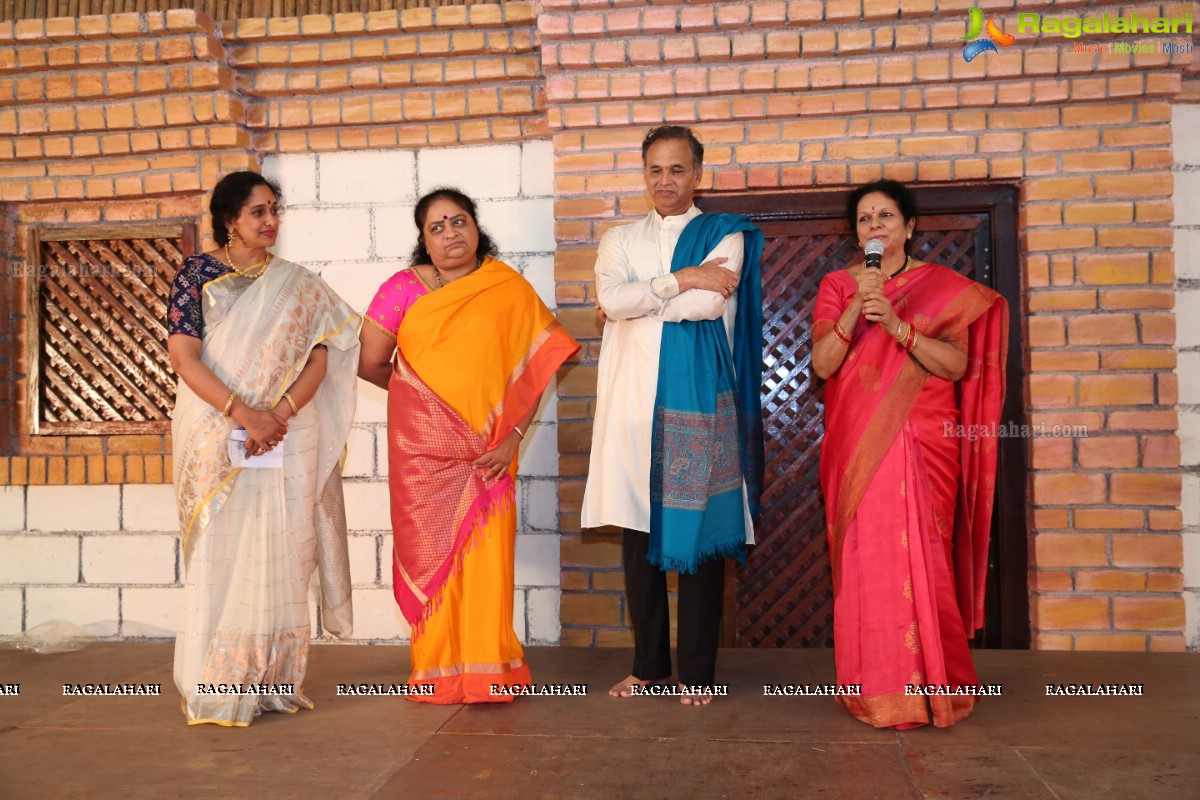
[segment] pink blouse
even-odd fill
[[[395,336],[406,312],[418,298],[429,292],[411,267],[393,275],[382,284],[369,306],[366,317],[393,336]]]

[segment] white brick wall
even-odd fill
[[[315,269],[353,306],[364,311],[379,284],[407,265],[417,232],[411,216],[418,196],[443,184],[459,188],[479,201],[480,223],[500,245],[502,259],[521,272],[551,309],[555,306],[553,190],[553,152],[549,141],[523,144],[270,157],[264,163],[264,173],[280,181],[287,208],[278,252],[282,256]],[[356,605],[356,639],[406,639],[409,631],[396,614],[391,591],[391,529],[387,481],[386,392],[359,382],[358,408],[345,468],[352,573]],[[520,635],[542,644],[558,642],[559,549],[557,503],[557,411],[552,389],[522,450],[518,487],[517,606],[514,616]]]
[[[390,531],[390,498],[386,481],[347,479],[344,484],[344,491],[348,528],[353,531]]]
[[[530,640],[537,642],[558,642],[561,632],[560,608],[561,590],[556,586],[552,588],[537,588],[528,590],[527,612]]]
[[[515,562],[515,578],[517,586],[532,587],[558,587],[560,583],[558,557],[560,542],[557,534],[534,534],[530,533],[517,536]]]
[[[159,485],[127,485],[122,488],[122,529],[129,531],[150,531],[177,532],[179,525],[173,486],[169,484]]]
[[[499,243],[502,258],[525,276],[546,303],[554,309],[553,153],[549,141],[483,147],[292,155],[267,158],[262,171],[280,183],[286,210],[278,254],[316,270],[351,306],[364,311],[379,284],[404,266],[417,237],[411,214],[418,195],[438,185],[454,185],[480,201],[480,221]],[[87,627],[95,635],[129,638],[170,637],[178,626],[182,568],[173,486],[165,485],[0,487],[0,635],[19,633],[45,621],[59,619]],[[345,474],[356,626],[354,641],[407,642],[411,631],[398,612],[391,588],[391,528],[387,479],[386,392],[360,382],[358,408],[346,458]],[[557,408],[552,387],[522,448],[522,475],[518,482],[518,531],[514,625],[522,640],[543,644],[559,642],[559,561],[557,469]]]
[[[22,589],[14,587],[0,588],[0,636],[14,635],[22,632],[23,604]]]
[[[354,588],[354,638],[359,641],[408,641],[410,628],[400,613],[391,588]]]
[[[170,534],[154,535],[117,535],[84,537],[82,541],[82,582],[89,584],[174,584],[178,583],[177,566],[177,536]]]
[[[434,149],[423,151],[418,158],[419,196],[444,185],[461,189],[478,202],[498,198],[520,197],[522,157],[521,147],[516,145],[494,145],[465,148]]]
[[[285,209],[315,205],[318,197],[317,162],[317,155],[301,155],[297,154],[284,159],[267,159],[262,165],[262,174],[279,185],[283,198]]]
[[[29,486],[27,490],[27,526],[28,530],[51,531],[72,531],[89,532],[117,530],[119,526],[121,488],[117,486]]]
[[[347,446],[347,452],[343,469],[343,477],[350,478],[369,478],[375,476],[375,462],[376,454],[375,437],[376,431],[374,425],[360,425],[353,426]]]
[[[365,260],[371,258],[371,214],[368,208],[288,208],[283,222],[280,245],[275,252],[283,258],[307,265],[317,261]]]
[[[0,531],[20,531],[25,529],[25,497],[26,489],[22,486],[5,486],[0,488]]]
[[[519,587],[514,590],[513,613],[513,623],[514,631],[518,638],[523,643],[528,643],[527,628],[527,590]]]
[[[1174,250],[1176,273],[1176,311],[1179,394],[1179,430],[1183,476],[1182,498],[1184,561],[1183,571],[1186,612],[1185,633],[1190,651],[1200,650],[1200,315],[1194,312],[1200,297],[1200,138],[1194,134],[1200,126],[1200,105],[1174,105],[1172,117],[1174,161]]]
[[[318,158],[318,183],[317,194],[320,207],[343,205],[359,208],[376,203],[393,203],[399,201],[415,201],[414,185],[417,159],[412,151],[384,151],[380,152],[353,152],[321,154]]]
[[[399,262],[403,261],[407,266],[407,259],[417,241],[418,236],[413,217],[415,201],[404,205],[377,205],[374,210],[375,238],[375,255],[381,259],[388,259],[389,269],[388,276],[400,268]]]
[[[0,562],[0,584],[19,584],[40,583],[69,584],[79,582],[79,536],[28,535],[0,536],[0,553],[4,554]]]
[[[548,531],[558,533],[558,484],[556,478],[523,481],[522,510],[524,523],[521,530]]]
[[[364,535],[351,535],[348,539],[348,547],[352,586],[375,587],[380,566],[379,551],[379,537],[375,533]]]
[[[123,637],[132,638],[160,638],[174,635],[180,619],[180,607],[183,597],[182,587],[157,587],[153,588],[133,587],[124,587],[120,593],[121,625],[120,632]]]
[[[94,636],[114,636],[118,634],[119,622],[119,589],[115,587],[99,588],[78,586],[56,587],[28,586],[25,591],[25,621],[27,630],[43,623],[55,620],[65,620],[85,627]]]

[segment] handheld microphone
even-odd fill
[[[865,266],[868,268],[881,269],[882,256],[884,252],[884,244],[878,239],[871,239],[866,244],[864,248],[865,258]]]

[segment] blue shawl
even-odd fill
[[[744,262],[738,287],[732,354],[722,319],[663,323],[652,441],[649,561],[665,571],[694,573],[702,562],[718,557],[733,557],[744,563],[746,535],[742,488],[744,480],[752,515],[759,513],[763,467],[763,435],[760,401],[762,353],[762,312],[760,264],[764,235],[745,215],[702,214],[687,224],[675,249],[671,267],[672,273],[699,263],[726,236],[740,231],[744,236]]]

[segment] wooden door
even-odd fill
[[[860,257],[843,216],[844,192],[781,195],[710,196],[701,203],[704,210],[751,214],[766,235],[762,266],[764,330],[762,407],[766,451],[762,518],[746,565],[732,573],[727,593],[725,644],[754,647],[821,647],[833,644],[832,578],[828,560],[823,501],[818,480],[818,465],[823,428],[822,385],[810,369],[811,324],[818,283],[827,272],[842,268]],[[913,257],[943,264],[1002,292],[1015,312],[1021,309],[1015,242],[1015,189],[1008,187],[975,188],[942,187],[916,189],[922,211],[914,238]],[[1024,501],[1024,445],[1020,439],[1002,440],[989,579],[989,620],[977,643],[985,646],[1028,647],[1029,638]],[[1013,322],[1011,330],[1007,396],[1003,419],[1021,423],[1023,374],[1020,356],[1020,325]]]

